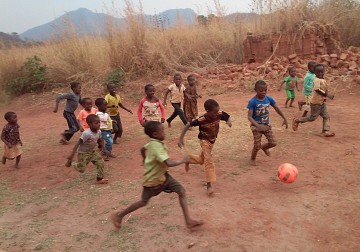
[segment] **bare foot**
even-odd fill
[[[171,123],[169,122],[167,122],[168,126],[168,128],[171,128]]]
[[[96,184],[108,184],[109,180],[108,182],[108,179],[103,179],[105,178],[98,180],[97,179]]]
[[[293,107],[293,105],[288,106],[291,107]]]
[[[2,157],[2,164],[4,164],[5,166],[6,162],[6,158],[4,157]]]
[[[69,145],[69,142],[68,141],[64,139],[60,139],[59,142],[60,144],[65,145]]]
[[[72,160],[70,159],[69,158],[65,164],[66,167],[70,167],[71,165]]]
[[[111,214],[110,218],[112,221],[115,227],[120,229],[121,227],[122,217],[121,217],[116,213],[112,213],[114,214]]]
[[[203,225],[205,223],[201,220],[189,220],[186,224],[187,228],[190,228],[188,229]],[[114,224],[115,226],[115,223]]]
[[[188,172],[190,168],[189,165],[189,163],[185,163],[185,171]]]
[[[15,168],[19,169],[19,167],[20,169],[19,164],[15,164]]]
[[[267,149],[262,149],[267,156],[270,156],[271,154],[269,150]]]
[[[114,139],[113,144],[119,144],[119,143],[116,139],[115,141]]]
[[[214,191],[212,187],[208,187],[207,190],[207,195],[210,197],[214,195]]]
[[[252,160],[252,158],[249,162],[250,165],[255,166],[256,166],[256,164],[255,160]]]
[[[117,156],[113,154],[110,154],[109,157],[113,158],[117,158]]]

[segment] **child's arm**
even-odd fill
[[[164,123],[165,121],[165,117],[166,117],[165,113],[165,109],[161,101],[159,100],[158,99],[161,115],[161,123]]]
[[[70,93],[67,93],[57,96],[56,101],[55,107],[54,107],[53,111],[55,114],[58,110],[58,107],[61,100],[71,98],[73,95]]]
[[[7,141],[6,141],[5,137],[5,133],[6,132],[2,131],[1,136],[1,140],[10,148],[13,146]]]
[[[282,86],[285,82],[285,81],[284,79],[281,83],[280,88],[279,86],[278,91],[280,91],[282,87]]]
[[[230,127],[232,127],[232,122],[230,118],[228,118],[228,121],[227,119],[226,124]]]
[[[298,87],[298,79],[296,79],[295,86],[296,84],[296,88],[298,92],[300,91]]]
[[[137,113],[138,118],[139,122],[143,127],[145,122],[145,121],[142,114],[143,104],[145,100],[144,97],[140,102]]]
[[[332,94],[328,94],[330,93],[324,92],[324,91],[320,89],[313,90],[315,91],[315,92],[322,96],[326,98],[326,97],[332,100],[333,98],[334,100],[334,95]]]
[[[75,145],[71,153],[68,157],[68,161],[69,159],[70,161],[74,159],[73,158],[79,145],[83,143],[83,139],[82,141],[81,137]]]
[[[182,158],[184,159],[178,160],[174,160],[168,159],[163,162],[169,167],[172,167],[180,165],[185,163],[189,163],[190,161],[190,157],[191,156],[187,155]]]
[[[178,141],[178,147],[183,148],[184,146],[183,140],[185,135],[187,131],[191,126],[190,127],[190,123],[187,123],[184,127],[181,133],[180,137]]]
[[[168,94],[171,92],[168,88],[167,91],[166,91],[164,96],[163,105],[165,106],[168,104],[166,102]]]
[[[117,105],[120,107],[130,113],[133,114],[133,113],[130,109],[126,108],[121,102]]]
[[[257,123],[252,116],[253,112],[252,108],[251,110],[250,108],[248,111],[248,119],[251,123],[254,126],[260,131],[267,131],[269,128],[269,126],[267,125]]]
[[[142,147],[140,151],[141,155],[143,159],[143,164],[145,162],[146,152],[146,148],[144,147]]]
[[[272,105],[271,105],[279,115],[283,118],[283,122],[282,125],[285,125],[286,129],[288,128],[288,123],[286,118],[280,109],[276,104]]]

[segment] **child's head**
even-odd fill
[[[176,73],[173,78],[173,82],[178,86],[180,86],[182,81],[182,78],[180,74],[178,73]]]
[[[194,75],[190,74],[187,78],[187,80],[190,86],[194,86],[196,83],[196,79]]]
[[[82,105],[86,111],[91,111],[92,105],[92,99],[88,97],[84,98],[82,100]]]
[[[81,92],[81,84],[78,82],[72,82],[71,81],[70,86],[72,90],[75,94],[80,94]]]
[[[308,65],[308,70],[313,73],[314,73],[314,68],[317,64],[317,63],[313,61],[309,61],[307,67]]]
[[[288,71],[290,76],[293,78],[296,76],[296,68],[294,67],[289,67]]]
[[[255,85],[256,97],[259,99],[264,99],[266,95],[267,91],[267,86],[266,82],[262,80],[257,80],[259,81],[256,81]]]
[[[207,113],[207,115],[211,117],[215,117],[218,113],[220,108],[218,102],[213,99],[209,99],[204,102],[204,107]]]
[[[149,136],[151,138],[157,139],[161,141],[163,141],[165,138],[165,133],[163,125],[160,122],[156,121],[150,121],[145,124],[144,129],[145,134]]]
[[[4,116],[4,118],[8,123],[13,124],[17,123],[17,116],[15,112],[6,112]]]
[[[320,64],[317,64],[314,68],[314,72],[317,78],[322,79],[324,78],[325,69],[324,65]]]
[[[100,128],[100,120],[98,116],[94,114],[91,114],[86,117],[86,121],[89,126],[89,128],[93,131],[98,131]]]
[[[117,86],[113,83],[111,82],[107,84],[107,89],[110,94],[111,95],[115,95],[116,93]]]
[[[154,97],[155,93],[155,88],[153,84],[149,84],[145,85],[145,92],[148,99],[149,97],[149,99]]]
[[[95,101],[95,105],[97,106],[98,110],[102,112],[106,112],[107,107],[107,103],[105,99],[103,98],[97,98]]]

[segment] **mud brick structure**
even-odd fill
[[[329,25],[312,24],[310,25],[302,25],[299,29],[294,32],[268,34],[262,35],[254,35],[249,32],[243,44],[244,50],[245,62],[249,63],[254,62],[264,62],[272,56],[276,57],[287,56],[294,54],[298,56],[308,58],[326,54],[337,54],[341,51],[339,39],[339,33],[335,30],[333,26]]]

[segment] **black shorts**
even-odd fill
[[[152,187],[145,187],[144,185],[141,200],[144,202],[148,202],[152,197],[156,196],[162,192],[170,193],[174,192],[179,193],[184,190],[183,186],[176,180],[167,173],[165,173],[166,179],[165,183],[164,184]]]
[[[123,131],[122,127],[121,118],[120,120],[120,115],[118,114],[115,116],[110,116],[111,120],[116,122],[115,124],[114,122],[112,123],[113,127],[113,133],[121,132]]]

